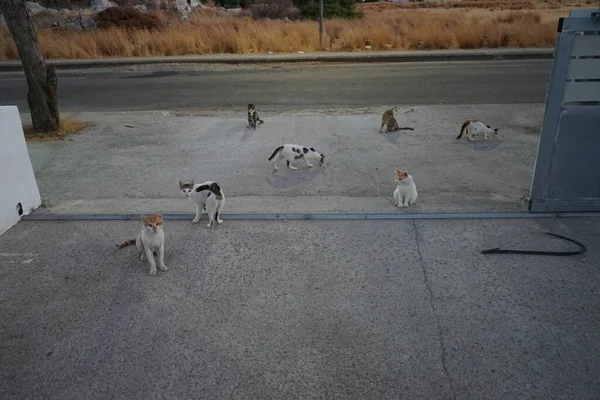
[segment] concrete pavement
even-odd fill
[[[72,71],[59,71],[59,106],[62,112],[183,110],[204,111],[244,109],[249,102],[256,103],[262,111],[294,111],[320,108],[379,107],[391,104],[417,105],[460,104],[515,104],[544,102],[552,60],[504,61],[498,60],[481,62],[439,62],[366,64],[272,65],[179,65],[139,66]],[[27,88],[23,73],[0,73],[0,104],[18,105],[23,111],[27,110],[26,98]]]
[[[512,60],[529,60],[552,59],[554,48],[499,48],[495,49],[464,49],[442,50],[388,51],[334,52],[283,53],[277,54],[226,54],[156,57],[109,58],[101,59],[74,59],[48,60],[58,69],[85,68],[92,68],[113,66],[149,65],[178,63],[195,64],[247,64],[270,63],[337,62],[346,63],[389,62],[455,61]],[[0,71],[7,71],[22,70],[22,65],[19,59],[11,61],[0,61]]]
[[[152,278],[134,248],[116,249],[113,243],[136,235],[139,222],[22,222],[0,237],[0,397],[4,399],[44,398],[49,399],[198,399],[331,399],[442,399],[599,398],[600,299],[598,295],[600,226],[594,219],[563,219],[450,221],[319,221],[273,222],[227,221],[213,231],[185,222],[166,222],[166,263],[171,269]],[[483,256],[479,251],[494,247],[540,250],[571,250],[574,245],[542,235],[547,230],[587,243],[588,253],[570,258],[512,255]]]
[[[85,113],[72,116],[95,123],[84,133],[55,143],[30,143],[28,147],[45,208],[37,212],[74,213],[148,213],[161,209],[168,213],[194,213],[194,206],[179,193],[178,180],[218,180],[226,194],[224,213],[335,213],[505,211],[524,211],[533,170],[543,109],[543,105],[471,105],[467,106],[435,106],[400,108],[397,118],[401,126],[411,126],[416,130],[382,134],[378,133],[383,109],[357,109],[279,113],[259,113],[266,122],[255,131],[248,129],[245,109],[234,112],[217,112],[216,116],[174,115],[167,113]],[[325,155],[330,166],[273,171],[273,165],[267,159],[275,148],[285,143],[313,146]],[[397,210],[392,201],[394,168],[408,169],[415,179],[419,194],[417,204],[409,209]],[[463,120],[476,117],[501,128],[498,138],[492,140],[472,142],[455,140]]]

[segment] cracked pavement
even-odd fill
[[[59,143],[29,143],[29,150],[46,207],[38,213],[145,213],[158,211],[190,213],[189,221],[165,221],[167,270],[151,277],[135,248],[116,249],[115,243],[137,236],[139,221],[22,221],[0,237],[0,399],[165,399],[389,399],[483,399],[552,398],[595,399],[600,397],[599,251],[600,224],[593,218],[461,220],[245,221],[227,219],[230,213],[325,212],[441,212],[523,210],[532,172],[543,106],[538,104],[406,107],[397,113],[399,124],[415,126],[415,133],[378,134],[381,108],[332,109],[258,113],[267,122],[256,131],[246,131],[245,112],[76,113],[71,116],[95,122],[93,128]],[[219,180],[227,197],[222,224],[208,230],[204,224],[191,224],[193,205],[178,195],[178,179]],[[313,145],[328,154],[329,168],[275,173],[266,158],[282,141]],[[542,235],[548,231],[577,239],[588,246],[588,253],[572,257],[481,255],[480,250],[497,247],[538,250],[568,250],[571,244]],[[454,139],[461,121],[474,115],[501,126],[502,137],[490,143],[457,143]],[[393,167],[407,166],[417,183],[420,199],[407,211],[392,207]]]
[[[224,213],[238,214],[275,213],[390,213],[525,211],[527,202],[524,196],[530,187],[543,111],[542,104],[516,105],[480,105],[401,107],[395,115],[400,125],[414,127],[414,131],[379,133],[383,108],[340,109],[333,112],[320,110],[274,113],[258,111],[265,123],[255,131],[247,128],[247,118],[244,110],[213,115],[182,115],[168,111],[147,113],[75,113],[72,117],[94,123],[85,132],[58,143],[29,143],[28,148],[42,197],[49,213],[151,213],[161,209],[166,213],[194,213],[194,206],[179,193],[178,180],[219,181],[227,198]],[[274,149],[286,142],[313,147],[326,155],[327,168],[307,168],[300,162],[300,170],[293,172],[281,167],[276,173],[267,159]],[[416,182],[419,198],[413,208],[402,210],[394,207],[392,195],[395,188],[394,168],[407,169]],[[474,115],[501,129],[494,140],[470,142],[455,140],[462,122]]]
[[[23,221],[0,237],[0,398],[5,399],[43,398],[50,399],[158,398],[263,399],[376,399],[399,398],[416,399],[599,398],[600,330],[598,286],[600,251],[593,243],[600,241],[600,226],[594,218],[553,219],[374,221],[228,221],[212,230],[188,221],[166,221],[166,262],[170,269],[152,277],[134,248],[116,249],[115,243],[134,236],[139,228],[137,221],[85,222],[43,222]],[[510,255],[483,256],[480,251],[491,247],[566,250],[573,245],[545,236],[547,230],[587,243],[589,252],[571,258]]]

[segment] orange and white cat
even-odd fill
[[[459,134],[456,138],[456,140],[461,139],[466,132],[466,138],[470,141],[472,141],[474,135],[483,136],[484,141],[488,139],[488,135],[492,135],[496,136],[498,132],[498,128],[492,128],[480,121],[476,120],[468,120],[463,123]]]
[[[412,177],[408,172],[400,169],[395,169],[396,174],[395,179],[397,186],[393,194],[394,201],[394,205],[399,208],[408,207],[415,203],[418,195],[417,193],[416,186]]]
[[[115,246],[121,248],[135,244],[138,250],[142,251],[141,260],[148,259],[150,266],[150,275],[157,275],[156,263],[154,259],[155,252],[158,257],[158,266],[161,271],[165,271],[168,269],[164,262],[164,243],[163,220],[163,212],[159,211],[156,215],[148,216],[142,216],[143,225],[140,233],[136,239],[127,240]]]

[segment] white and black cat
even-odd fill
[[[325,155],[317,152],[314,147],[308,147],[292,144],[286,144],[279,147],[272,153],[268,160],[274,162],[274,169],[277,170],[277,162],[279,158],[286,159],[288,168],[295,170],[299,169],[290,164],[294,161],[305,159],[308,167],[314,166],[310,163],[310,159],[317,159],[321,166],[325,167],[326,165],[324,161]]]
[[[220,186],[217,182],[207,181],[200,184],[194,184],[193,179],[190,183],[179,182],[180,190],[184,195],[195,203],[196,207],[196,214],[192,222],[197,224],[203,211],[207,212],[209,219],[207,227],[211,227],[215,219],[219,225],[224,222],[219,218],[225,202],[225,196]]]
[[[489,135],[497,136],[499,128],[492,128],[491,126],[487,125],[480,121],[476,120],[467,120],[462,124],[461,129],[459,134],[456,138],[456,140],[461,139],[466,133],[466,137],[469,141],[473,141],[473,136],[483,136],[483,140],[487,140]]]

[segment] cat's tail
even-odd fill
[[[283,146],[279,146],[281,147],[278,147],[268,159],[270,161],[272,161],[276,156],[283,148]]]
[[[467,121],[465,121],[461,127],[461,129],[459,135],[457,136],[455,140],[461,139],[463,135],[466,131],[467,126],[471,123],[470,122],[468,119]]]
[[[400,127],[396,130],[409,130],[414,131],[414,128],[410,127]]]
[[[132,240],[127,240],[119,244],[116,244],[116,248],[117,247],[120,249],[130,245],[135,245],[136,243],[136,239],[130,239]]]

